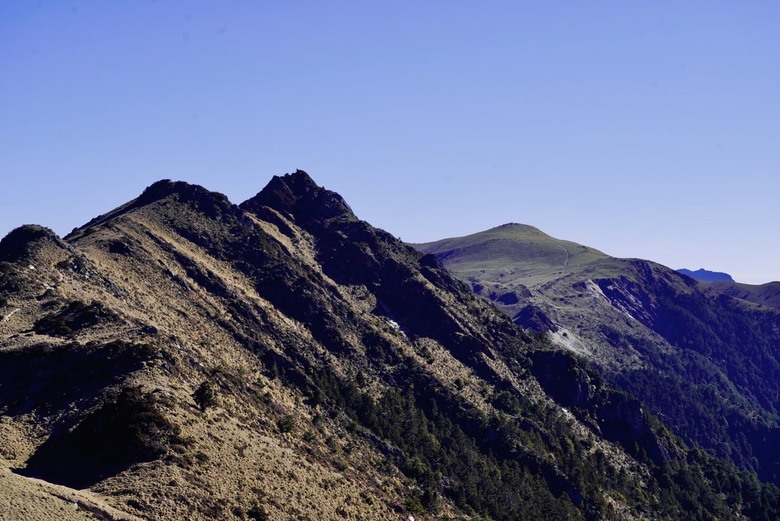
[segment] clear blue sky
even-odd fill
[[[173,1],[51,1],[1,2],[0,8],[0,236],[22,223],[41,223],[61,234],[136,196],[145,186],[161,178],[183,179],[224,193],[238,203],[258,192],[273,175],[304,168],[321,184],[342,194],[360,217],[408,241],[419,242],[480,231],[510,221],[532,224],[552,235],[590,245],[616,256],[649,258],[673,267],[706,268],[730,272],[740,282],[780,281],[780,3],[774,1],[401,2]]]

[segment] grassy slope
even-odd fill
[[[474,277],[495,279],[502,278],[501,282],[509,284],[515,282],[531,287],[559,278],[563,274],[607,261],[610,257],[597,250],[568,241],[556,239],[531,226],[511,223],[467,236],[414,245],[418,250],[437,255],[445,264],[464,278]]]
[[[416,246],[424,251],[438,254],[447,267],[468,283],[479,293],[493,300],[511,317],[528,305],[539,309],[555,323],[549,337],[560,346],[578,353],[600,366],[609,379],[645,399],[660,417],[676,427],[687,440],[697,442],[749,468],[764,468],[764,478],[776,480],[774,454],[759,440],[774,438],[776,405],[768,378],[778,360],[770,346],[779,342],[772,330],[773,316],[769,310],[762,311],[753,301],[769,306],[777,299],[775,284],[761,286],[729,285],[725,289],[738,299],[723,300],[721,284],[697,284],[662,266],[645,261],[611,258],[587,247],[549,237],[531,226],[506,225],[480,233]],[[562,248],[573,252],[567,265],[563,264]],[[518,297],[516,302],[505,297],[509,291]],[[731,416],[730,426],[721,420]],[[712,349],[721,350],[717,357]]]
[[[776,308],[780,309],[780,282],[772,282],[760,285],[753,285],[740,283],[726,282],[713,282],[708,285],[715,291],[757,304]]]

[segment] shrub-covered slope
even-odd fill
[[[450,275],[435,256],[420,253],[357,218],[338,194],[324,190],[301,171],[273,179],[259,194],[237,207],[218,193],[181,182],[158,181],[136,199],[72,232],[64,241],[42,227],[22,227],[0,242],[0,431],[4,440],[0,462],[19,473],[70,487],[86,487],[122,512],[148,519],[404,519],[414,514],[418,519],[702,519],[776,519],[780,507],[777,489],[701,452],[689,450],[631,395],[611,389],[578,359],[532,337]]]

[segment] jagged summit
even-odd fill
[[[149,186],[135,199],[111,211],[94,218],[84,225],[75,229],[65,237],[66,242],[82,235],[88,230],[116,219],[134,210],[172,198],[188,206],[206,217],[214,219],[234,218],[240,222],[246,222],[246,217],[244,212],[248,211],[276,221],[275,217],[267,209],[272,209],[304,226],[320,224],[327,220],[338,218],[344,221],[358,221],[349,206],[340,195],[317,185],[307,173],[298,169],[294,173],[275,177],[256,195],[240,205],[233,204],[226,195],[189,182],[164,179],[155,182]]]
[[[232,215],[237,216],[241,213],[237,206],[230,201],[224,194],[206,189],[202,186],[181,181],[173,181],[165,179],[154,183],[145,189],[136,201],[136,207],[149,204],[167,197],[176,196],[179,200],[188,204],[212,218],[219,218],[224,215]]]
[[[171,198],[175,198],[210,218],[221,219],[226,216],[231,216],[241,219],[242,211],[223,194],[209,190],[199,185],[181,181],[173,181],[169,179],[162,179],[150,185],[136,198],[104,214],[97,216],[84,225],[75,229],[65,237],[65,241],[70,241],[90,229],[113,220],[134,210]]]
[[[298,220],[309,221],[322,221],[338,217],[350,220],[357,220],[350,207],[340,195],[317,185],[305,171],[297,170],[293,173],[282,176],[274,176],[265,188],[255,196],[240,205],[242,209],[252,211],[259,211],[262,206],[269,207],[288,215],[294,215]]]
[[[212,194],[217,195],[223,195],[206,189],[199,185],[193,184],[183,181],[175,181],[168,179],[162,179],[147,187],[137,199],[138,204],[146,204],[174,194],[187,195],[193,196],[197,194],[203,196]]]

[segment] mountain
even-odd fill
[[[698,281],[710,283],[705,287],[710,289],[712,294],[723,294],[763,306],[767,306],[780,309],[780,281],[771,282],[764,284],[756,285],[740,283],[735,282],[729,274],[717,272],[712,272],[701,269],[695,271],[695,272],[681,268],[678,272],[691,277]]]
[[[676,270],[680,273],[699,281],[706,282],[723,281],[734,282],[733,278],[728,273],[709,271],[702,268],[694,271],[684,268]]]
[[[318,186],[305,172],[273,178],[260,193],[239,205],[199,186],[165,180],[148,187],[138,198],[94,219],[62,239],[44,227],[27,225],[10,232],[0,244],[0,517],[12,519],[312,519],[496,519],[776,519],[780,514],[780,491],[748,472],[682,443],[635,397],[613,388],[580,360],[525,332],[450,274],[435,256],[419,252],[356,217],[341,196]]]
[[[767,306],[780,309],[780,282],[777,281],[759,285],[754,285],[724,281],[717,281],[710,284],[710,287],[714,292],[724,294],[763,306]]]
[[[529,226],[510,224],[472,235],[416,245],[422,252],[434,254],[456,275],[471,285],[475,292],[492,301],[520,326],[543,335],[561,349],[577,354],[592,365],[609,384],[635,395],[690,445],[700,447],[758,473],[762,479],[780,484],[780,396],[776,382],[780,376],[780,312],[769,303],[777,301],[771,286],[758,290],[729,282],[701,283],[653,262],[636,259],[617,259],[572,242],[556,240]]]

